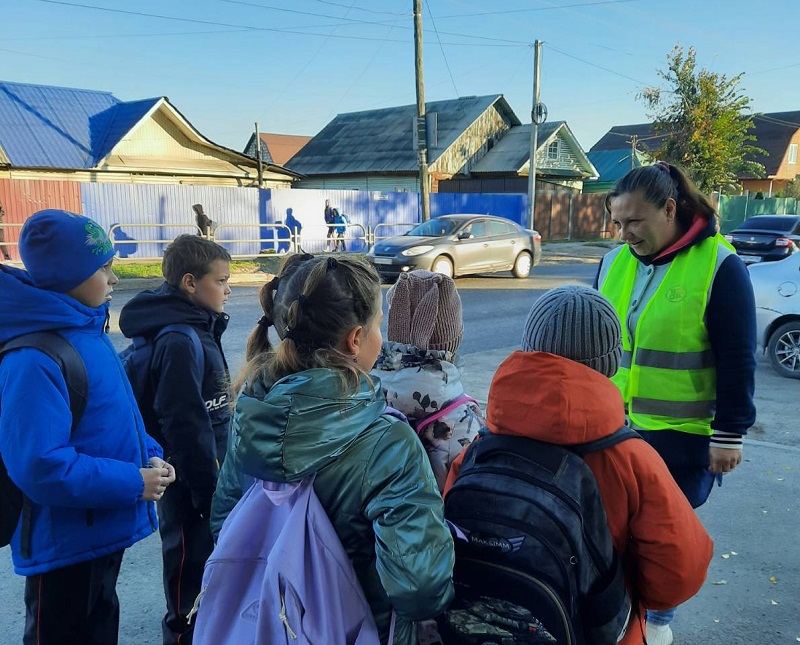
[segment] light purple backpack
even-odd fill
[[[379,635],[368,604],[349,559],[314,491],[313,476],[294,484],[278,484],[257,480],[235,507],[223,525],[217,545],[206,563],[193,638],[194,645],[276,645],[280,644],[379,645]]]

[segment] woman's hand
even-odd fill
[[[742,448],[734,449],[711,447],[709,452],[710,458],[710,464],[708,470],[716,474],[727,473],[732,471],[741,463],[742,455]]]

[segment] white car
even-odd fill
[[[800,379],[800,253],[795,253],[780,261],[748,266],[755,296],[758,344],[767,353],[774,369],[782,376]]]

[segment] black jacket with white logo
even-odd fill
[[[155,335],[164,326],[178,323],[191,325],[199,335],[204,351],[204,372],[200,374],[200,364],[191,338],[179,332],[170,332],[160,338],[153,349],[151,372],[154,396],[153,411],[143,410],[143,418],[150,419],[146,430],[163,445],[165,458],[175,466],[178,477],[190,486],[194,506],[199,510],[207,509],[214,491],[220,466],[225,454],[230,414],[229,403],[229,374],[221,343],[221,337],[228,324],[228,314],[212,312],[192,302],[178,289],[165,283],[157,289],[140,293],[122,308],[119,321],[122,332],[127,337]]]

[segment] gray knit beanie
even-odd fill
[[[611,303],[596,290],[584,286],[570,285],[553,289],[542,295],[534,304],[530,311],[525,325],[521,346],[522,351],[542,351],[558,355],[586,365],[610,378],[618,371],[622,354],[620,321]]]
[[[455,353],[460,345],[463,334],[463,325],[461,300],[452,279],[444,275],[423,270],[415,270],[410,272],[400,274],[396,282],[387,293],[388,312],[387,321],[387,340],[396,342],[411,344],[423,350],[443,350]]]

